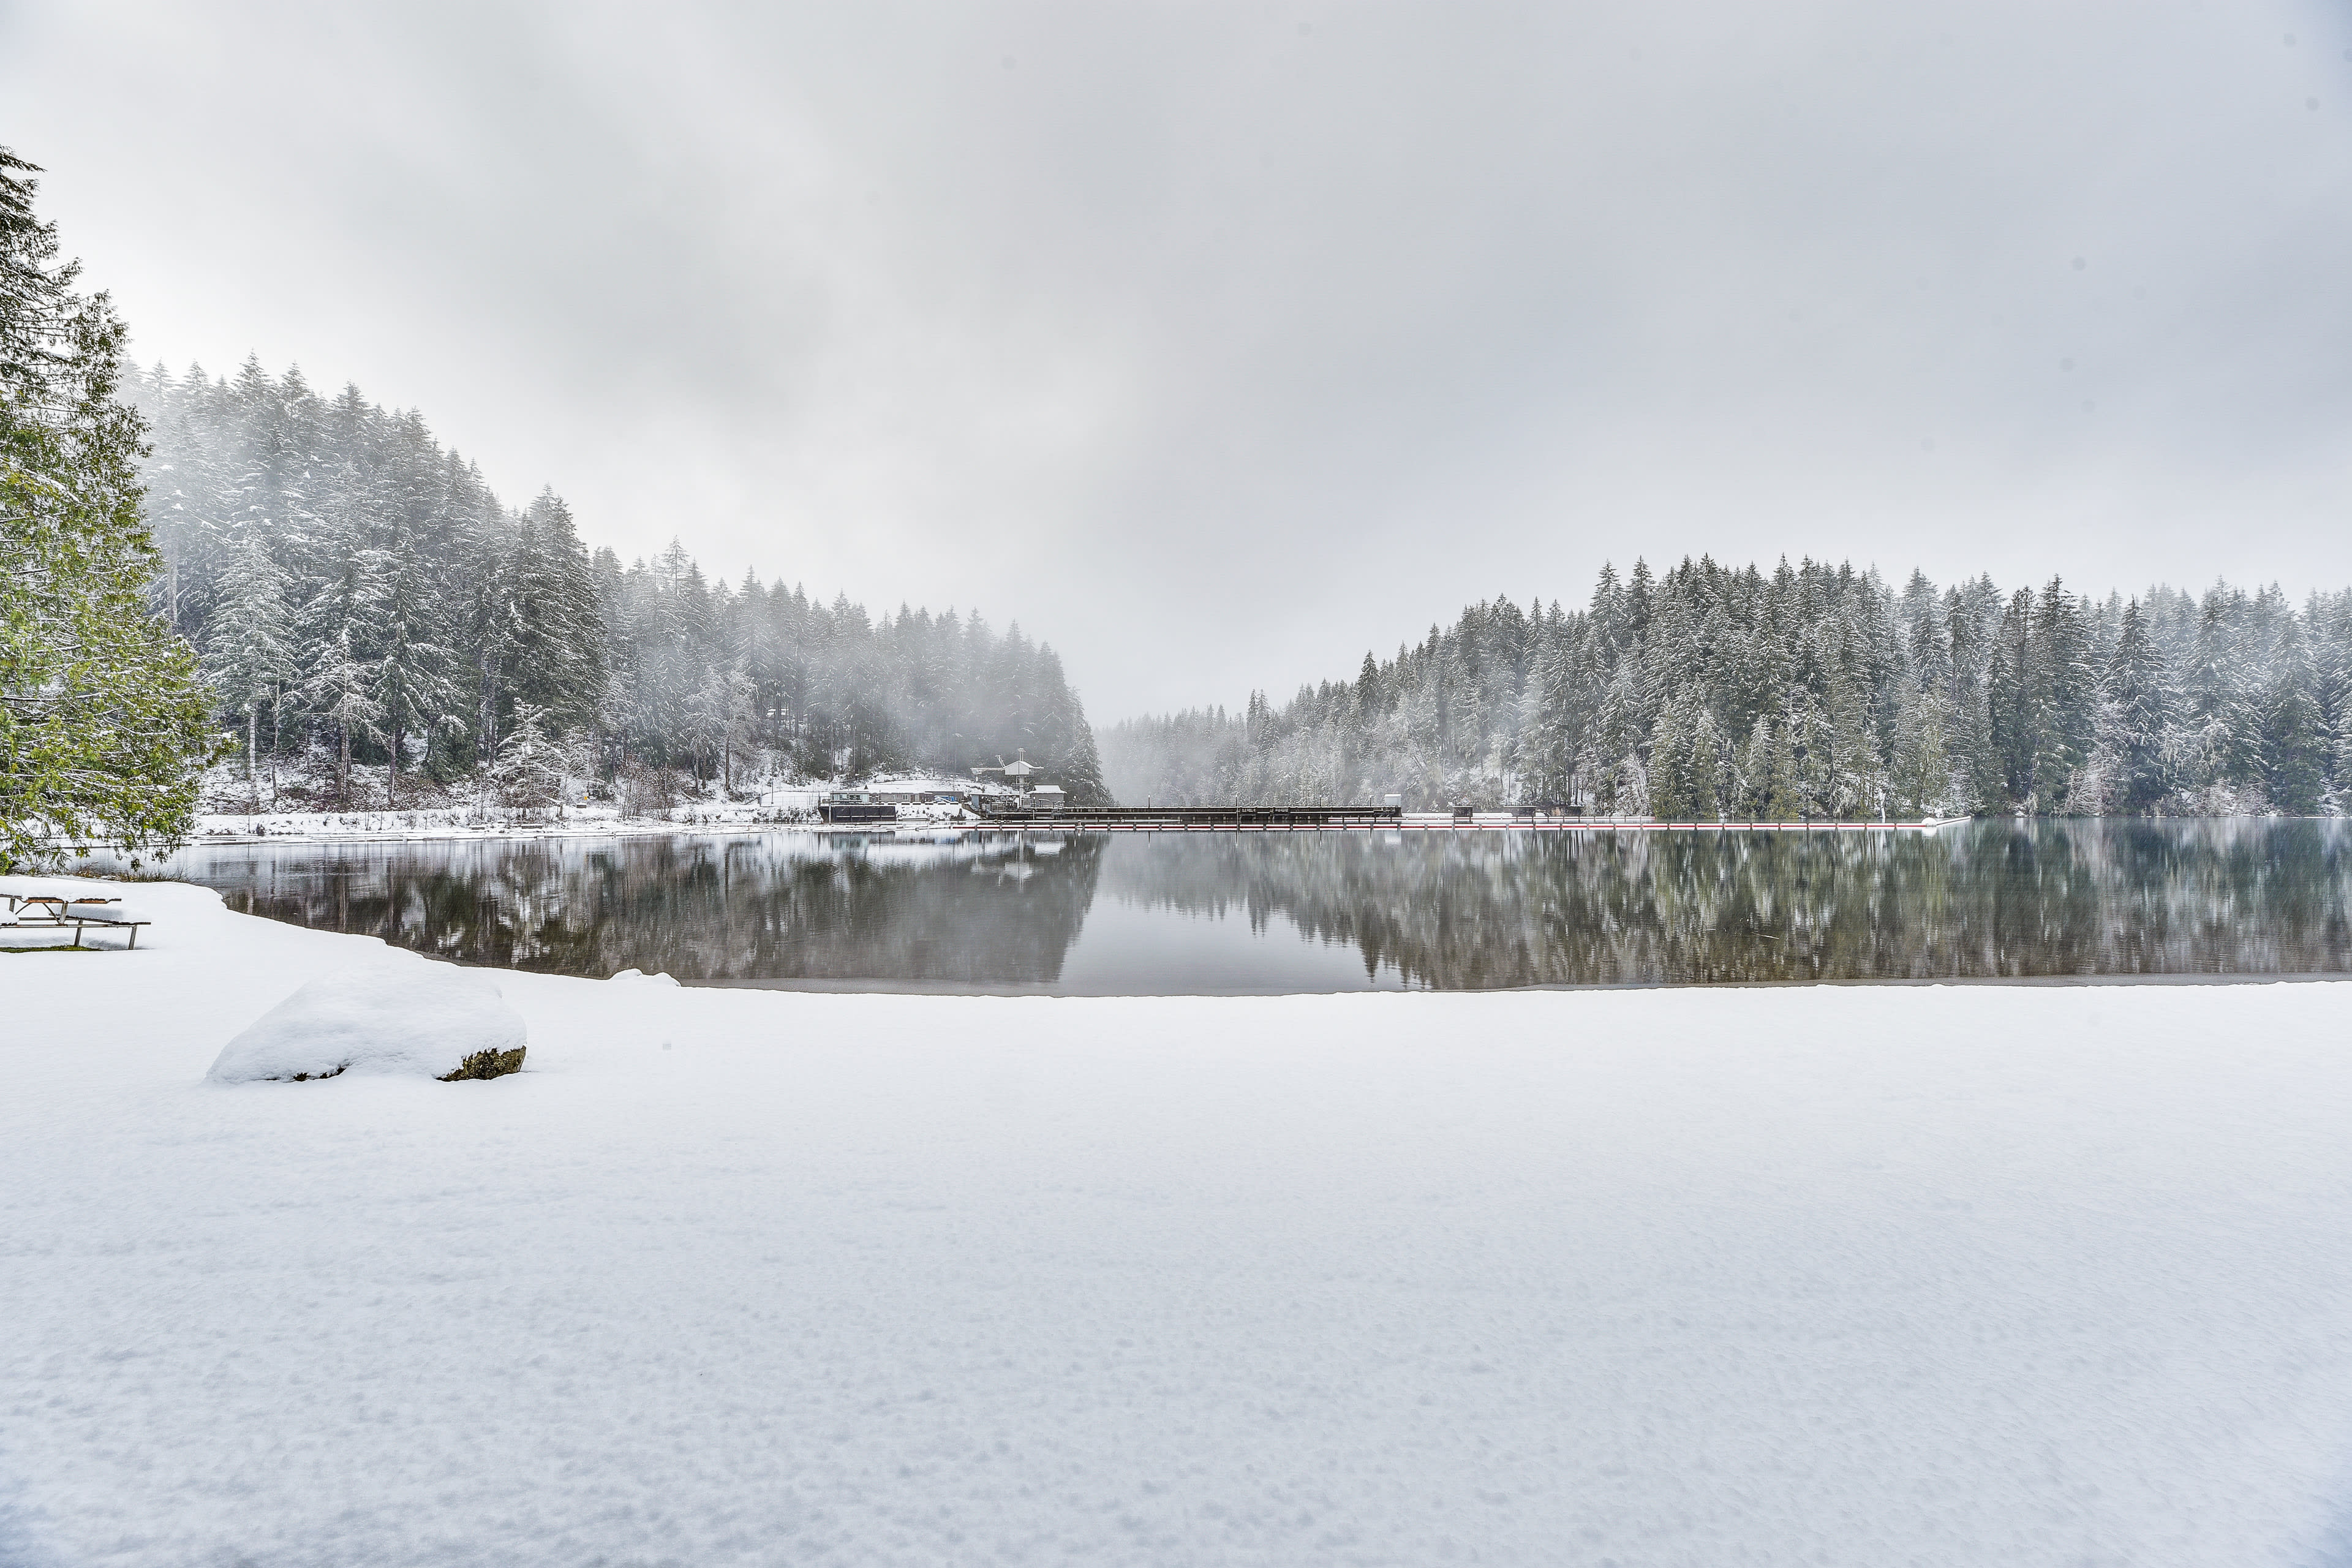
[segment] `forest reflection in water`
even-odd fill
[[[734,837],[190,847],[163,868],[222,889],[233,908],[304,925],[355,931],[466,963],[597,976],[633,967],[693,983],[1120,994],[1586,984],[2352,973],[2352,834],[2337,821],[2233,820],[1982,822],[1934,832],[1527,832],[1116,836],[971,834],[925,841],[779,833]]]

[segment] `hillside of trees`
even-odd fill
[[[711,583],[676,542],[649,562],[584,548],[565,504],[550,489],[519,509],[502,504],[473,465],[439,443],[420,415],[372,405],[354,385],[323,397],[294,370],[274,379],[250,360],[234,377],[134,371],[126,390],[149,424],[146,513],[165,564],[159,593],[167,621],[194,647],[245,763],[257,774],[277,758],[304,763],[321,796],[341,805],[389,805],[492,768],[512,782],[561,770],[603,781],[653,774],[683,788],[730,790],[757,777],[856,778],[891,767],[961,770],[1022,752],[1080,801],[1105,799],[1088,722],[1052,647],[971,616],[907,609],[875,616],[839,595],[827,604],[782,582]]]
[[[1988,576],[1940,589],[1917,572],[1897,591],[1874,573],[1815,563],[1736,570],[1702,558],[1656,576],[1639,562],[1626,580],[1605,567],[1586,608],[1481,603],[1384,662],[1367,653],[1357,677],[1304,689],[1281,707],[1255,693],[1243,713],[1202,709],[1121,723],[1104,735],[1105,777],[1122,798],[1179,805],[1366,800],[1398,792],[1411,808],[1551,801],[1659,819],[1849,819],[1978,812],[2061,814],[2341,814],[2352,806],[2352,589],[2293,604],[2275,587],[2250,593],[2221,583],[2199,595],[2159,585],[2133,599],[2076,595],[2059,581],[2003,593]]]

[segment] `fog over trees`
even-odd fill
[[[2352,806],[2352,590],[2291,603],[2277,587],[2084,596],[2059,581],[2004,591],[1986,576],[1948,586],[1820,563],[1605,570],[1583,609],[1497,599],[1278,706],[1259,692],[1240,713],[1203,709],[1119,723],[1102,752],[1052,647],[953,611],[883,614],[752,577],[712,584],[679,545],[632,563],[583,545],[565,503],[551,490],[511,509],[414,413],[381,409],[351,385],[331,397],[249,363],[231,378],[134,371],[125,388],[151,426],[146,510],[165,565],[157,591],[168,622],[192,644],[249,769],[301,757],[340,804],[400,805],[403,794],[478,777],[520,804],[544,803],[563,776],[664,776],[723,792],[767,777],[857,778],[885,768],[960,769],[1024,751],[1080,803],[1262,804],[1372,800],[1395,792],[1412,807],[1544,802],[1667,820],[1855,818],[1967,813],[2340,813]]]
[[[1022,752],[1081,802],[1103,795],[1090,728],[1052,647],[970,616],[908,609],[876,616],[840,595],[827,605],[795,584],[711,582],[677,543],[646,562],[583,547],[566,505],[551,489],[517,509],[502,504],[473,465],[438,442],[420,414],[372,405],[352,384],[329,398],[293,371],[273,378],[251,360],[232,377],[135,371],[127,389],[148,420],[147,514],[165,562],[159,591],[168,622],[194,646],[248,767],[307,754],[340,804],[399,805],[402,794],[484,772],[520,805],[546,796],[559,768],[602,778],[658,771],[722,790],[758,776],[860,777],[884,768],[961,769]],[[373,768],[368,799],[359,799],[353,764]]]
[[[1410,807],[1548,801],[1670,820],[1902,817],[1969,812],[2339,814],[2352,806],[2352,589],[2292,604],[2276,586],[2250,592],[2220,583],[2200,594],[2158,585],[2135,597],[2078,595],[2059,581],[2004,592],[1987,576],[1941,588],[1916,572],[1898,590],[1871,572],[1807,561],[1766,570],[1686,560],[1659,577],[1640,562],[1626,579],[1605,567],[1585,609],[1485,602],[1383,661],[1368,653],[1354,679],[1324,681],[1278,706],[1256,692],[1241,713],[1200,709],[1120,723],[1104,735],[1105,776],[1122,798],[1177,805],[1361,800],[1398,792]]]

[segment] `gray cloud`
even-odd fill
[[[876,602],[977,605],[1053,638],[1098,719],[1338,673],[1479,595],[1580,597],[1602,558],[1801,553],[2130,589],[2157,575],[2352,582],[2352,26],[2332,7],[1992,5],[1949,6],[808,6],[790,11],[18,5],[0,11],[0,136],[50,169],[47,207],[132,321],[142,355],[226,368],[247,351],[423,410],[510,496],[555,483],[593,539],[644,552],[677,533],[716,572],[787,576]]]

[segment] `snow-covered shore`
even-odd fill
[[[387,958],[377,943],[233,916],[197,889],[119,888],[152,925],[135,953],[0,955],[0,1559],[15,1564],[774,1563],[2314,1564],[2345,1551],[2352,1426],[2352,986],[1742,990],[1127,1000],[785,994],[502,975],[530,1031],[526,1070],[488,1083],[368,1079],[226,1087],[202,1081],[221,1045],[309,977]]]
[[[400,808],[236,809],[241,796],[225,766],[206,795],[211,806],[194,818],[190,841],[214,844],[276,840],[297,842],[392,842],[443,839],[661,836],[704,830],[729,831],[781,826],[821,827],[818,805],[832,785],[822,784],[773,784],[744,791],[739,798],[697,797],[656,811],[630,813],[610,800],[588,800],[572,787],[562,806],[523,812],[475,800],[457,800]],[[855,787],[888,792],[974,791],[983,786],[940,776],[885,774]],[[960,824],[978,819],[952,805],[900,805],[900,820],[920,826]]]
[[[730,831],[772,826],[814,825],[814,817],[804,813],[752,805],[712,806],[660,816],[625,816],[608,807],[572,807],[559,815],[478,814],[467,809],[208,814],[197,818],[188,842],[197,845],[282,841],[298,843],[395,842],[456,839],[512,839],[664,836],[710,828]]]

